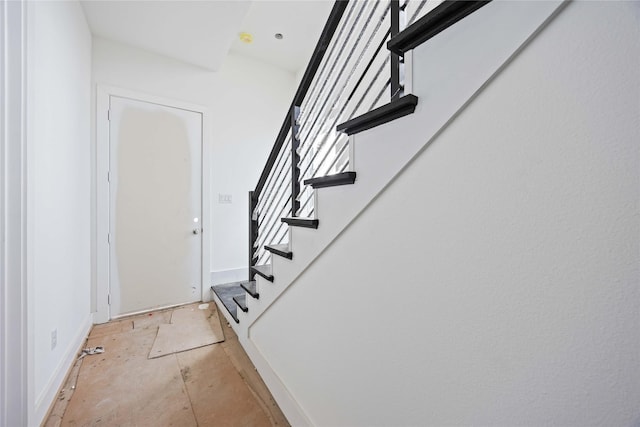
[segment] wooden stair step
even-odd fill
[[[350,135],[358,133],[394,120],[401,117],[405,116],[414,112],[419,99],[414,95],[410,94],[402,97],[389,103],[348,121],[340,124],[336,128],[336,130]]]
[[[446,29],[450,27],[476,10],[488,4],[491,0],[475,1],[454,1],[448,0],[443,2],[428,13],[389,40],[386,47],[392,52],[401,55],[425,42]]]
[[[311,185],[314,189],[319,188],[353,184],[355,181],[356,176],[356,172],[343,172],[343,173],[308,179],[304,181],[304,185]]]
[[[252,266],[251,269],[252,271],[261,276],[267,280],[272,282],[274,281],[274,277],[272,274],[271,264],[267,264],[263,265],[257,266]]]
[[[245,294],[233,297],[233,300],[237,305],[243,312],[248,312],[248,308],[246,302],[246,294]]]
[[[281,218],[281,221],[288,224],[289,226],[293,226],[310,228],[317,229],[319,224],[319,220],[310,218],[290,217]]]
[[[293,256],[292,252],[289,249],[288,244],[280,244],[276,245],[265,245],[265,249],[272,253],[283,257],[291,260]]]
[[[256,299],[259,299],[259,294],[257,290],[257,286],[256,281],[251,281],[247,282],[242,282],[241,286],[250,296]]]

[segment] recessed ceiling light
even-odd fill
[[[244,43],[250,44],[253,40],[253,36],[249,33],[245,32],[241,32],[239,35],[240,40]]]
[[[276,33],[274,36],[275,38],[279,40],[283,39],[283,34],[279,33]]]

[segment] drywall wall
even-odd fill
[[[28,10],[28,65],[27,220],[27,267],[29,310],[29,330],[30,392],[29,425],[38,425],[44,417],[79,349],[91,324],[90,301],[90,113],[91,37],[80,3],[73,2],[30,2]]]
[[[218,72],[212,72],[159,55],[100,38],[93,38],[93,84],[108,85],[156,96],[199,105],[207,108],[210,115],[211,131],[204,134],[204,143],[210,151],[211,240],[210,269],[215,277],[241,279],[237,274],[244,271],[248,258],[247,192],[254,188],[290,103],[295,90],[293,74],[265,63],[230,54]],[[219,194],[231,196],[231,203],[219,203]]]
[[[289,108],[297,86],[293,74],[254,60],[230,54],[219,73],[221,85],[228,89],[217,92],[215,111],[219,122],[214,124],[214,162],[212,169],[213,204],[212,211],[214,227],[218,232],[213,241],[212,272],[247,266],[248,262],[248,191],[254,189]],[[232,194],[233,205],[218,204],[218,193]]]
[[[639,247],[640,163],[639,85],[635,74],[640,64],[637,5],[630,3],[572,2],[448,125],[405,170],[297,280],[250,329],[251,341],[315,425],[636,425],[640,419],[639,309],[640,283]],[[416,49],[414,57],[414,89],[422,102],[429,102],[428,74],[445,70],[447,57],[434,58],[427,44]],[[389,145],[398,150],[399,138]],[[472,78],[461,74],[451,79]]]

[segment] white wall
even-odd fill
[[[30,425],[38,425],[46,413],[91,324],[90,303],[90,110],[91,37],[80,3],[70,2],[29,2],[28,16],[29,34],[28,80],[27,215],[27,266],[29,308],[30,370]],[[57,346],[51,349],[51,332],[57,330]]]
[[[215,98],[215,116],[220,121],[214,124],[214,162],[212,170],[213,216],[213,226],[216,233],[213,240],[212,270],[217,271],[248,266],[248,191],[254,189],[285,117],[297,87],[293,74],[288,72],[248,58],[230,54],[219,72],[220,84],[226,88],[217,92]],[[218,193],[231,194],[233,198],[233,205],[218,204]]]
[[[640,345],[638,300],[640,296],[640,162],[639,83],[636,75],[640,65],[638,6],[632,3],[572,2],[470,103],[304,273],[249,330],[249,338],[314,425],[636,425],[640,420]],[[428,44],[415,50],[415,93],[427,103],[430,88],[421,83],[420,74],[431,72],[439,58],[430,57]],[[401,149],[401,138],[388,148]]]
[[[205,142],[211,149],[211,270],[220,281],[240,280],[246,276],[248,231],[247,206],[248,191],[254,188],[290,103],[295,90],[293,74],[273,66],[254,60],[230,54],[219,71],[214,72],[193,66],[162,56],[100,38],[94,38],[93,51],[93,84],[98,84],[114,86],[151,95],[200,105],[209,109],[212,117],[212,133],[205,135]],[[231,194],[232,204],[218,204],[218,194]]]

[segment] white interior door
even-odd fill
[[[196,112],[115,96],[110,96],[109,127],[110,158],[109,162],[110,230],[109,234],[110,248],[110,311],[112,317],[128,313],[177,304],[201,300],[202,238],[202,115]]]

